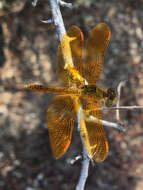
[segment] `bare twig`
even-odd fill
[[[76,190],[84,190],[85,184],[88,176],[88,172],[89,168],[90,158],[89,159],[88,154],[84,146],[84,143],[83,146],[83,157],[82,166],[81,173],[78,183],[76,187]]]
[[[125,85],[127,81],[122,81],[118,84],[117,91],[118,95],[118,99],[116,105],[116,107],[119,107],[120,103],[121,93],[121,88]],[[119,109],[117,109],[116,112],[116,117],[117,121],[120,121],[120,116]]]

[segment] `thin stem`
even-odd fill
[[[139,106],[133,105],[135,106],[125,106],[115,107],[107,108],[107,110],[128,110],[139,109],[143,109],[143,106]]]
[[[93,111],[104,111],[117,110],[128,110],[139,109],[143,109],[143,106],[139,106],[133,105],[135,106],[127,106],[113,107],[103,107],[99,108],[101,107],[98,108],[94,107],[96,108],[91,110]],[[86,113],[90,113],[92,111],[90,110],[86,110]]]
[[[116,105],[116,107],[119,107],[120,103],[121,95],[121,91],[122,87],[126,84],[126,81],[122,81],[118,84],[117,91],[118,95],[118,99]],[[118,108],[116,111],[116,117],[117,121],[120,121],[120,113]]]

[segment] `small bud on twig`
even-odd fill
[[[32,0],[32,5],[34,8],[37,4],[38,0]]]
[[[43,23],[48,24],[52,24],[53,23],[53,19],[51,18],[47,20],[39,20]]]
[[[67,3],[61,0],[57,1],[59,2],[60,6],[67,7],[71,9],[72,9],[72,3]]]

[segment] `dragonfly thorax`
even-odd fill
[[[83,90],[83,95],[91,95],[92,96],[93,95],[97,97],[98,98],[103,98],[104,97],[104,93],[105,93],[99,86],[93,85],[84,85]]]
[[[93,85],[85,85],[81,88],[83,89],[82,91],[82,95],[91,98],[98,100],[100,100],[104,102],[104,106],[111,106],[115,101],[117,97],[117,93],[115,89],[113,88],[109,88],[105,91],[101,88],[99,86]]]

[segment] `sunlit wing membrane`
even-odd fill
[[[105,51],[108,45],[110,38],[111,33],[109,28],[107,24],[103,23],[100,23],[102,24],[98,24],[95,28],[94,27],[91,31],[87,40],[86,48],[85,53],[85,62],[83,68],[84,66],[84,75],[86,79],[89,84],[95,84],[99,77],[102,70],[102,65],[104,58]]]
[[[77,111],[78,113],[79,105],[78,98],[69,96],[61,95],[59,96],[55,96],[50,104],[48,108],[47,115],[48,130],[49,130],[50,143],[51,147],[54,157],[58,159],[59,158],[65,153],[69,146],[71,141],[72,133],[73,128],[76,117]]]
[[[58,48],[57,57],[57,73],[59,77],[64,83],[67,86],[79,86],[84,84],[84,80],[82,77],[82,59],[83,41],[83,35],[80,29],[76,26],[72,26],[65,34],[62,39]]]
[[[90,115],[85,112],[87,111],[83,110],[81,111],[80,116],[80,128],[81,136],[82,138],[87,151],[90,157],[94,159],[95,161],[100,162],[104,161],[107,156],[108,152],[108,144],[104,131],[102,124],[101,118],[101,114],[98,103],[96,103],[97,112],[96,110],[90,112]],[[88,108],[90,107],[88,106],[87,106]],[[95,110],[95,107],[94,108]]]

